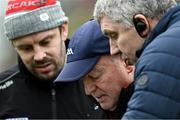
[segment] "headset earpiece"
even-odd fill
[[[148,35],[143,35],[144,30],[145,32],[146,27],[147,27],[145,23],[139,20],[134,18],[133,21],[135,28],[138,33],[141,37],[146,37]]]

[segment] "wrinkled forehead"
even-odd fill
[[[108,32],[112,31],[117,30],[121,28],[125,29],[121,24],[120,22],[113,21],[106,16],[105,16],[103,17],[102,18],[100,22],[99,21],[101,28],[102,32],[106,31],[110,31]]]

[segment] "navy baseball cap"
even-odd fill
[[[104,36],[101,31],[100,26],[96,20],[91,20],[85,23],[75,32],[70,40],[67,51],[67,62],[59,75],[55,81],[55,82],[60,81],[73,81],[81,79],[84,76],[91,71],[91,69],[95,66],[101,55],[106,54],[110,54],[110,48],[109,41],[108,37]]]

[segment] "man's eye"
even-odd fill
[[[92,79],[97,79],[99,77],[97,76],[90,76],[92,75],[88,76]]]
[[[49,44],[50,42],[51,41],[48,40],[40,42],[41,47],[42,46],[45,46]]]
[[[115,39],[113,38],[117,38],[117,34],[113,33],[115,34],[110,34],[110,36],[109,34],[110,38]]]
[[[22,46],[24,47],[20,47],[19,50],[21,51],[28,52],[32,50],[32,47],[28,46]]]
[[[90,78],[94,80],[98,80],[101,76],[101,73],[97,72],[92,75],[89,75]]]

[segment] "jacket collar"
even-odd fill
[[[18,57],[18,64],[19,70],[22,76],[27,77],[33,76],[34,77],[27,69],[19,56]]]

